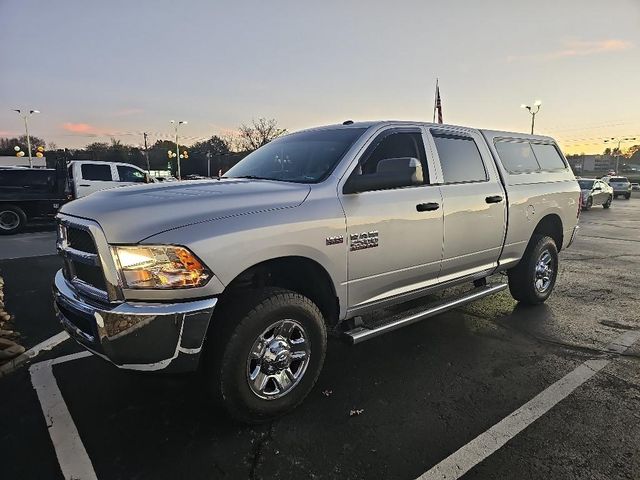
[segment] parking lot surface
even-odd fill
[[[571,249],[561,252],[560,271],[554,293],[544,306],[519,307],[508,291],[353,347],[331,338],[324,369],[310,397],[293,413],[263,426],[243,426],[232,422],[210,402],[197,377],[123,372],[92,356],[64,357],[82,351],[69,340],[38,356],[33,363],[56,359],[60,362],[49,366],[23,367],[0,379],[0,451],[3,478],[63,478],[68,471],[89,472],[99,479],[230,478],[418,478],[435,478],[434,469],[457,451],[464,462],[472,456],[466,445],[496,431],[491,428],[524,418],[535,410],[533,399],[549,407],[519,431],[505,426],[505,443],[492,451],[486,447],[469,469],[449,478],[482,479],[561,478],[640,479],[640,341],[620,348],[621,338],[640,339],[640,198],[615,201],[610,211],[596,207],[580,216],[580,233]],[[49,285],[58,263],[56,256],[24,257],[0,262],[8,308],[31,345],[61,330],[52,315]],[[55,432],[65,432],[80,450],[55,440]],[[562,382],[576,379],[577,372],[585,377],[570,389]],[[47,367],[53,374],[52,384],[43,383]],[[560,380],[566,394],[563,398],[554,387]],[[14,240],[0,238],[0,247]]]

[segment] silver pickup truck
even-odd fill
[[[314,386],[324,361],[328,332],[335,332],[355,344],[507,288],[507,284],[486,282],[489,276],[506,270],[510,292],[516,300],[529,304],[543,303],[552,292],[558,271],[558,251],[570,245],[576,232],[580,205],[580,187],[562,154],[552,138],[416,122],[347,123],[312,129],[286,135],[251,153],[219,180],[143,185],[99,192],[65,205],[59,215],[58,248],[65,265],[56,275],[54,289],[56,312],[65,329],[83,346],[123,369],[178,372],[200,369],[207,386],[237,420],[261,422],[288,411],[301,402]],[[457,293],[396,315],[381,321],[379,310],[447,289]]]

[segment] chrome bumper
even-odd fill
[[[101,305],[78,295],[63,276],[62,271],[57,271],[53,287],[55,311],[65,330],[80,344],[94,353],[108,360],[120,368],[136,370],[191,371],[197,368],[206,333],[212,314],[217,302],[217,298],[212,298],[181,303],[121,303],[114,306],[108,305]]]
[[[569,248],[572,244],[575,239],[577,233],[580,227],[577,224],[574,228],[569,241],[566,248]]]

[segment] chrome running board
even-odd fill
[[[351,330],[344,332],[345,337],[349,340],[351,344],[357,344],[369,339],[420,321],[474,301],[487,296],[501,291],[507,288],[508,284],[496,284],[477,287],[466,293],[460,296],[438,303],[427,309],[409,316],[391,321],[380,325],[374,328],[369,328],[365,325],[356,327]]]

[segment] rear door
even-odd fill
[[[111,164],[102,162],[89,163],[88,161],[74,164],[76,171],[74,177],[74,181],[76,188],[76,198],[83,197],[97,191],[114,187],[118,184],[115,182]]]
[[[496,267],[504,241],[506,224],[506,196],[490,153],[483,138],[477,132],[468,129],[441,127],[429,128],[431,141],[438,160],[440,171],[442,202],[444,216],[443,257],[439,281],[444,282],[465,276],[488,271]]]

